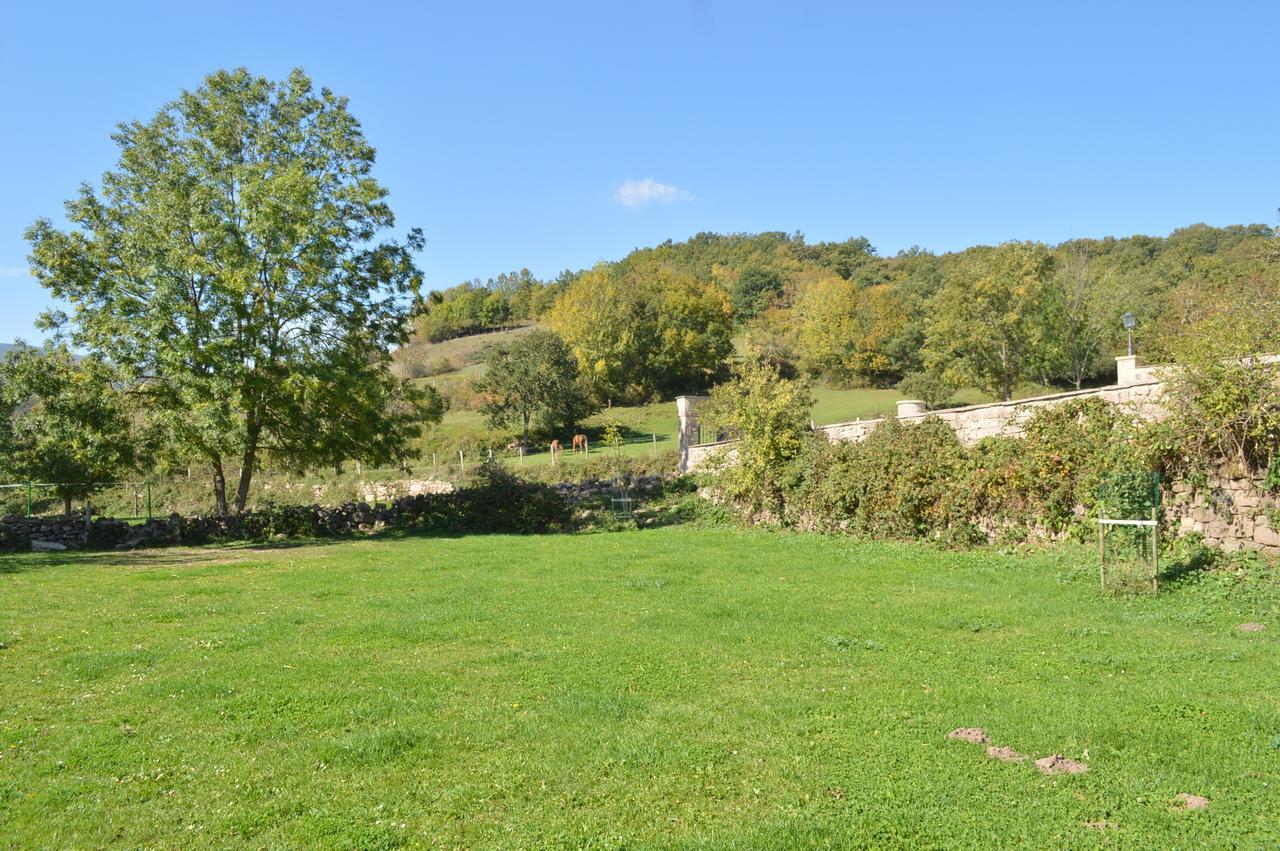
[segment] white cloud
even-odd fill
[[[24,278],[30,276],[30,269],[26,266],[0,266],[0,278]]]
[[[650,177],[638,180],[627,180],[620,184],[614,192],[613,199],[618,204],[628,207],[637,207],[655,203],[671,203],[679,201],[692,201],[693,197],[689,192],[673,185],[661,183]]]

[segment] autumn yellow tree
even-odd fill
[[[899,377],[900,367],[890,354],[889,344],[905,327],[909,316],[890,285],[861,286],[833,275],[825,275],[803,283],[799,289],[793,311],[796,352],[803,367],[814,373],[824,373],[840,382],[884,384]]]
[[[594,395],[601,401],[631,401],[703,390],[720,377],[732,347],[731,336],[732,310],[723,289],[655,264],[620,269],[602,264],[576,278],[545,319],[552,329],[559,333],[573,352],[582,375]]]

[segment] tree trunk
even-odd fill
[[[214,490],[215,494],[215,513],[219,516],[225,516],[228,512],[226,493],[226,483],[221,458],[216,456],[212,461]]]
[[[70,495],[66,495],[63,497],[64,501],[64,514],[68,516],[72,515],[72,498]]]
[[[244,512],[256,459],[260,431],[260,427],[255,418],[250,417],[247,427],[246,446],[242,461],[235,502],[235,509],[237,513]]]

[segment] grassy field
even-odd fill
[[[549,537],[373,540],[270,550],[220,549],[0,559],[0,845],[8,847],[610,847],[993,846],[1273,847],[1280,842],[1280,610],[1274,585],[1220,575],[1186,577],[1155,598],[1111,600],[1096,593],[1092,565],[1077,551],[1017,557],[688,526],[635,532]],[[995,741],[1035,758],[1058,752],[1088,763],[1087,774],[1046,778],[1031,765],[989,760],[981,746],[947,740],[948,730],[983,726]],[[1180,812],[1173,803],[1182,791],[1207,796],[1209,810]],[[1265,632],[1239,632],[1243,620],[1268,623]]]

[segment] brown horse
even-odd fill
[[[584,453],[587,452],[588,445],[587,436],[584,434],[575,434],[572,439],[572,451],[576,453],[580,448]]]
[[[553,456],[561,452],[562,451],[561,442],[557,439],[553,439],[550,444],[550,450]]]

